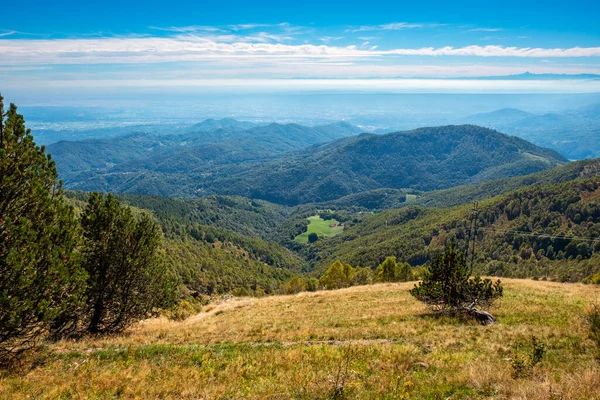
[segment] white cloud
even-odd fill
[[[505,57],[532,58],[600,57],[600,47],[544,48],[529,48],[507,47],[494,45],[484,46],[474,45],[462,47],[441,47],[382,49],[364,49],[353,46],[346,47],[308,44],[289,44],[279,43],[291,38],[262,32],[251,36],[220,35],[203,37],[192,35],[183,35],[165,38],[150,37],[118,38],[31,40],[18,39],[12,40],[0,40],[0,52],[3,56],[1,64],[25,64],[29,65],[56,64],[154,63],[159,62],[192,61],[239,58],[257,59],[274,58],[328,59],[335,58],[366,59],[371,58],[387,58],[397,56]]]
[[[427,24],[417,23],[397,22],[385,24],[375,25],[367,25],[348,29],[345,31],[354,33],[358,32],[379,31],[390,31],[410,29],[423,28],[442,26],[439,24]]]
[[[472,28],[474,29],[469,29],[468,32],[498,32],[504,30],[501,28]]]
[[[498,80],[474,80],[414,79],[251,79],[180,79],[176,80],[144,79],[131,79],[129,80],[79,80],[75,82],[71,80],[57,80],[48,82],[43,89],[71,88],[75,85],[79,88],[94,88],[98,89],[115,88],[123,89],[128,88],[166,88],[170,90],[196,91],[199,87],[205,90],[224,92],[230,91],[238,93],[243,91],[254,92],[266,92],[341,91],[409,93],[420,92],[449,93],[595,93],[600,91],[600,81],[587,82],[583,81],[532,81]],[[29,81],[25,86],[30,87],[36,84]]]
[[[164,27],[150,26],[149,29],[160,31],[180,33],[187,33],[210,32],[225,32],[225,30],[221,28],[213,26],[203,26],[194,25],[190,26],[177,27],[173,26],[169,27]]]
[[[325,36],[318,39],[324,43],[328,43],[332,41],[336,41],[340,40],[344,38],[343,36],[331,37],[333,36]]]

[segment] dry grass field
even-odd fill
[[[431,316],[425,306],[414,300],[408,292],[413,283],[371,285],[340,290],[261,298],[237,298],[206,306],[202,313],[181,322],[158,319],[144,321],[125,334],[115,337],[45,344],[33,361],[22,369],[3,373],[0,377],[0,398],[125,399],[171,398],[176,399],[312,399],[335,398],[366,399],[455,399],[465,398],[524,399],[600,399],[600,365],[582,317],[586,306],[600,295],[598,287],[581,285],[504,279],[505,294],[492,311],[499,321],[495,325],[487,326]],[[548,352],[528,377],[514,378],[510,360],[516,352],[527,352],[533,334],[545,343]]]

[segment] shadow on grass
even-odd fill
[[[475,319],[467,315],[461,314],[449,315],[445,313],[429,312],[425,312],[414,315],[416,318],[421,320],[430,322],[434,322],[439,325],[444,326],[460,326],[464,325],[471,326],[482,326],[482,324]]]

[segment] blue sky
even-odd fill
[[[417,90],[470,90],[544,92],[598,91],[599,82],[473,82],[439,81],[439,78],[460,78],[511,75],[525,72],[567,74],[600,74],[600,1],[529,2],[525,1],[478,2],[422,1],[304,1],[300,2],[204,1],[25,1],[3,4],[3,17],[0,22],[0,91],[84,90],[88,91],[147,87],[190,88],[230,90],[376,89]]]

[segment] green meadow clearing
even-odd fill
[[[303,233],[295,238],[296,241],[302,243],[308,243],[308,235],[313,232],[317,234],[321,239],[327,237],[332,237],[342,232],[343,230],[343,226],[340,226],[338,221],[334,220],[324,220],[317,215],[307,218],[310,222],[307,231]],[[336,227],[330,227],[331,224],[336,224]]]
[[[413,194],[406,194],[406,202],[410,202],[415,201],[418,197],[417,195]]]

